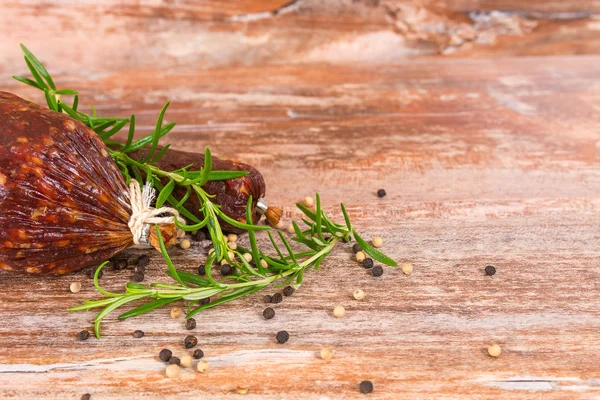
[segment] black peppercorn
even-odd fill
[[[378,197],[381,198],[385,196],[386,196],[386,192],[385,189],[379,189],[377,192]]]
[[[380,266],[374,266],[372,270],[372,275],[375,277],[380,277],[383,273],[383,268]]]
[[[145,277],[143,272],[139,271],[138,271],[136,272],[135,272],[132,279],[133,281],[138,283],[143,281]]]
[[[83,400],[89,400],[91,399],[91,395],[89,394],[86,394],[82,395],[80,399]]]
[[[287,342],[289,339],[289,334],[287,331],[283,330],[284,331],[279,331],[276,335],[276,339],[279,344],[283,344]]]
[[[199,231],[198,230],[194,236],[193,235],[194,240],[198,241],[202,241],[206,240],[206,235],[204,231],[200,230]]]
[[[264,303],[271,303],[272,301],[272,296],[270,295],[265,295],[263,298]]]
[[[171,364],[181,365],[180,364],[180,358],[176,357],[177,356],[173,356],[169,359],[168,363]]]
[[[149,260],[150,260],[149,256],[144,254],[144,255],[139,256],[137,260],[137,265],[140,266],[145,266],[149,264]]]
[[[200,265],[197,270],[198,275],[204,276],[206,273],[206,266],[204,265]]]
[[[273,318],[275,316],[275,312],[273,308],[269,307],[267,307],[263,312],[263,317],[268,320]]]
[[[200,359],[204,356],[204,352],[200,349],[196,349],[193,354],[193,358],[196,359]]]
[[[485,267],[485,271],[486,275],[491,276],[495,274],[496,272],[496,268],[493,266],[489,265]]]
[[[362,262],[362,266],[366,269],[372,268],[374,264],[373,265],[373,260],[371,258],[367,258]]]
[[[113,267],[116,270],[122,270],[127,268],[128,264],[127,260],[125,259],[119,259],[114,262]]]
[[[201,299],[199,303],[201,305],[205,305],[210,303],[210,297],[202,299]]]
[[[271,302],[277,304],[277,303],[281,303],[283,299],[283,296],[279,293],[275,293],[277,294],[272,295]]]
[[[192,330],[196,328],[196,320],[193,318],[188,318],[186,322],[186,329],[188,330]]]
[[[364,394],[367,394],[372,392],[373,390],[373,385],[371,381],[362,381],[359,386],[360,392]]]
[[[135,330],[132,335],[135,338],[141,338],[146,334],[143,331],[139,330]]]
[[[136,265],[134,269],[134,273],[145,273],[146,269],[147,268],[143,265]]]
[[[354,254],[359,253],[357,252],[362,251],[362,247],[357,243],[353,245],[352,250]]]
[[[289,286],[288,286],[283,289],[283,294],[286,296],[291,296],[294,292],[295,291],[293,287]]]
[[[168,362],[169,360],[172,356],[172,351],[168,349],[164,349],[160,351],[159,355],[159,359],[164,362]]]
[[[89,332],[86,330],[81,330],[77,335],[77,339],[81,341],[83,341],[87,340],[90,336]]]
[[[198,342],[197,338],[194,336],[189,335],[185,338],[184,343],[185,348],[190,349],[196,346]]]
[[[220,271],[222,276],[228,276],[232,274],[233,272],[233,268],[228,264],[223,264],[221,267]]]

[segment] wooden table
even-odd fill
[[[264,321],[261,293],[198,314],[196,334],[212,368],[204,375],[184,369],[179,379],[167,379],[157,353],[166,347],[183,356],[184,320],[170,318],[168,309],[118,323],[114,315],[104,320],[102,340],[77,341],[76,332],[89,327],[93,312],[68,313],[65,308],[99,296],[84,272],[58,278],[21,277],[0,273],[0,398],[68,399],[91,393],[93,399],[156,398],[220,398],[235,396],[236,387],[249,387],[248,399],[364,398],[357,389],[360,381],[370,379],[376,388],[370,398],[402,399],[423,398],[598,398],[600,394],[600,237],[599,233],[600,141],[600,56],[566,56],[493,60],[421,59],[380,66],[332,66],[320,65],[126,70],[88,79],[65,74],[54,77],[61,87],[80,88],[83,104],[93,103],[102,114],[136,115],[142,132],[150,129],[163,102],[173,100],[166,118],[179,124],[169,137],[175,148],[202,151],[207,144],[218,156],[238,158],[259,168],[266,180],[269,202],[284,205],[286,221],[299,217],[292,203],[318,190],[327,211],[340,220],[339,202],[344,201],[355,224],[366,237],[383,236],[383,250],[399,262],[413,262],[415,272],[408,278],[398,269],[386,268],[383,277],[373,278],[353,260],[350,248],[341,244],[318,271],[307,272],[302,289],[276,306],[276,318]],[[192,271],[205,259],[206,249],[196,242],[189,251],[174,249],[171,253],[177,266]],[[132,271],[108,271],[101,281],[108,290],[118,291],[131,277]],[[1,80],[4,89],[41,102],[39,94],[10,81],[6,73]],[[162,259],[155,254],[148,269],[147,281],[166,281]],[[280,346],[273,337],[281,328],[290,331],[290,342]],[[317,355],[325,345],[335,349],[334,359],[324,362]],[[487,347],[495,342],[503,348],[498,359],[487,356]],[[331,314],[334,305],[344,305],[347,315],[339,320]],[[367,298],[358,302],[350,295],[356,287],[364,290]],[[69,292],[70,282],[82,282],[83,290],[76,295]],[[494,265],[498,272],[491,277],[484,274],[485,265]],[[146,337],[135,340],[130,334],[140,328]],[[375,191],[385,187],[388,196],[378,199]]]

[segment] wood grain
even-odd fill
[[[383,278],[374,278],[352,260],[350,248],[342,245],[318,271],[307,272],[301,289],[277,306],[275,319],[263,320],[262,293],[199,314],[196,333],[212,369],[204,376],[185,369],[179,379],[168,380],[156,354],[165,346],[183,356],[184,321],[170,319],[168,309],[140,318],[117,322],[114,315],[105,320],[102,340],[76,341],[77,331],[90,327],[93,312],[68,314],[65,308],[99,296],[84,273],[48,279],[0,274],[0,393],[2,398],[66,399],[89,393],[97,399],[170,398],[224,398],[235,395],[236,386],[249,387],[248,399],[365,398],[357,391],[360,380],[371,379],[376,387],[371,399],[416,398],[591,399],[600,397],[600,279],[599,258],[600,112],[598,56],[489,59],[426,59],[376,67],[308,65],[125,70],[97,75],[57,75],[59,86],[80,88],[83,104],[93,103],[103,114],[136,115],[143,132],[150,129],[164,100],[173,100],[166,118],[179,124],[169,138],[176,148],[200,151],[208,144],[215,155],[238,158],[258,167],[266,177],[269,202],[284,205],[286,221],[298,216],[291,206],[299,198],[319,190],[327,211],[341,219],[337,204],[344,201],[355,224],[368,237],[383,236],[384,251],[400,262],[413,262],[414,275],[406,278],[399,269],[386,268]],[[173,250],[174,263],[192,272],[204,259],[208,243],[196,244],[189,251]],[[131,277],[132,271],[108,271],[102,281],[108,290],[118,291]],[[32,100],[44,101],[38,94],[3,77],[2,87]],[[154,254],[146,281],[165,281],[163,262]],[[503,346],[503,356],[495,360],[486,355],[486,347],[494,342]],[[334,347],[335,357],[327,363],[317,357],[322,346]],[[278,345],[273,336],[283,328],[292,334],[288,344]],[[336,320],[330,311],[338,304],[346,306],[346,317]],[[366,291],[365,301],[357,302],[350,295],[356,287]],[[71,281],[83,282],[83,292],[73,295],[68,288]],[[487,278],[482,269],[489,264],[497,267],[497,275]],[[147,332],[142,340],[130,337],[135,328]],[[384,187],[389,195],[379,200],[374,193]]]

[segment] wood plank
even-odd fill
[[[67,314],[65,308],[99,296],[84,273],[47,279],[0,274],[0,393],[3,398],[72,399],[89,392],[93,398],[226,398],[239,386],[250,388],[248,398],[364,398],[358,391],[359,381],[370,378],[376,387],[372,398],[392,399],[401,398],[594,398],[600,396],[599,288],[599,144],[598,56],[489,60],[426,59],[393,65],[341,67],[320,65],[161,69],[129,70],[89,76],[57,75],[58,86],[82,89],[82,105],[93,103],[104,114],[137,115],[140,126],[150,129],[164,100],[174,100],[166,119],[180,123],[169,138],[176,148],[201,151],[208,144],[216,155],[239,158],[258,167],[265,176],[270,202],[284,205],[286,221],[299,216],[290,206],[300,197],[319,190],[327,210],[340,219],[337,203],[344,201],[356,226],[368,237],[379,235],[386,241],[383,249],[399,262],[414,262],[414,274],[409,278],[391,267],[377,280],[352,261],[348,246],[341,246],[318,271],[307,272],[301,289],[277,306],[274,320],[263,321],[261,293],[198,314],[197,336],[212,369],[204,375],[184,370],[180,379],[168,380],[156,355],[165,346],[185,355],[183,320],[171,320],[168,309],[120,323],[111,315],[103,326],[103,340],[76,341],[77,331],[89,327],[93,312]],[[208,243],[172,252],[175,264],[193,271],[204,259]],[[101,281],[109,291],[120,290],[133,271],[108,271]],[[148,269],[147,281],[166,281],[163,262],[155,254]],[[2,87],[38,102],[43,100],[38,94],[3,77]],[[323,345],[335,348],[335,357],[327,363],[316,356]],[[485,355],[489,344],[500,343],[504,353],[497,360]],[[276,344],[273,335],[282,328],[292,335],[287,345]],[[330,310],[340,303],[347,309],[344,319],[334,319]],[[74,295],[67,289],[71,281],[83,282],[83,292]],[[366,293],[365,301],[354,301],[350,293],[360,286]],[[493,278],[484,275],[483,268],[490,263],[499,270]],[[142,340],[130,337],[135,328],[147,332]],[[383,186],[389,195],[380,200],[374,193]],[[129,251],[132,259],[141,252]]]

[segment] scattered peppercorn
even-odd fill
[[[172,351],[168,349],[164,349],[159,352],[159,359],[164,362],[168,362],[169,360],[172,356]]]
[[[180,365],[181,361],[178,357],[174,356],[173,356],[169,359],[168,363],[171,364]]]
[[[147,268],[143,265],[136,265],[134,269],[134,273],[145,273],[146,269]]]
[[[189,249],[191,245],[191,243],[189,239],[183,239],[179,244],[180,248],[184,249]]]
[[[132,279],[133,281],[138,283],[143,281],[145,277],[143,272],[139,271],[136,271],[133,275]]]
[[[277,294],[272,295],[272,299],[271,302],[275,304],[280,303],[282,302],[283,298],[283,296],[279,293],[275,293]]]
[[[371,258],[367,258],[363,260],[362,265],[365,269],[369,269],[373,267],[374,264],[372,259]]]
[[[356,253],[355,257],[358,262],[361,262],[365,260],[366,256],[364,252],[362,251],[360,251]]]
[[[190,349],[196,346],[198,342],[197,338],[195,336],[189,335],[185,338],[184,343],[185,348]]]
[[[193,318],[188,318],[186,322],[186,328],[187,330],[191,330],[195,329],[197,324],[196,325],[196,320]]]
[[[361,393],[366,394],[371,393],[373,390],[373,385],[371,381],[362,381],[359,386],[359,389]]]
[[[345,314],[345,309],[343,306],[339,306],[339,305],[334,307],[333,312],[334,316],[338,318],[342,318]]]
[[[133,337],[136,338],[141,338],[146,334],[141,330],[135,330],[132,334]]]
[[[380,198],[384,197],[386,196],[386,192],[385,189],[379,189],[377,192],[377,196]]]
[[[193,354],[193,358],[196,359],[200,359],[204,356],[204,352],[200,349],[196,349]]]
[[[177,365],[173,364],[168,366],[167,367],[165,371],[166,376],[170,378],[174,378],[180,375],[180,367]]]
[[[222,276],[228,276],[233,274],[233,268],[228,264],[223,264],[220,269],[220,272]]]
[[[383,241],[381,237],[376,237],[372,239],[372,242],[373,246],[377,248],[382,246],[383,245]]]
[[[77,335],[77,339],[81,341],[83,341],[87,340],[90,336],[89,332],[86,330],[81,330]]]
[[[268,307],[264,309],[263,313],[263,317],[268,320],[273,318],[275,316],[275,312],[273,308],[269,307]]]
[[[355,289],[353,293],[353,297],[357,300],[361,300],[364,299],[365,295],[363,290],[359,289]]]
[[[126,269],[128,265],[128,261],[125,259],[120,259],[116,261],[115,261],[113,265],[113,268],[116,270],[121,270]]]
[[[326,347],[320,350],[320,357],[324,360],[330,360],[333,356],[333,352],[331,349],[331,348]]]
[[[271,303],[272,301],[272,296],[270,295],[265,295],[263,298],[264,303]]]
[[[383,275],[383,268],[380,266],[376,266],[370,271],[372,271],[372,275],[375,277],[379,277]]]
[[[362,251],[362,247],[357,243],[356,243],[352,246],[352,250],[354,254],[358,253],[358,252]]]
[[[237,234],[232,233],[227,235],[227,241],[232,243],[237,242],[238,238]]]
[[[206,361],[202,360],[198,362],[196,368],[198,372],[203,373],[209,370],[209,365]]]
[[[488,347],[488,354],[492,357],[498,357],[501,355],[502,351],[501,347],[497,344],[494,344]]]
[[[91,395],[88,393],[89,394],[85,394],[81,396],[80,400],[89,400],[91,399]]]
[[[485,267],[485,271],[486,275],[491,276],[493,276],[496,272],[496,268],[493,266],[489,265]]]
[[[82,284],[79,282],[74,282],[70,284],[70,291],[73,293],[77,293],[81,291]]]
[[[182,315],[182,311],[181,308],[177,307],[172,307],[170,311],[170,316],[173,318],[178,318]]]
[[[191,356],[187,355],[186,355],[181,358],[181,360],[180,365],[185,368],[189,368],[193,363],[193,359]]]
[[[149,256],[144,254],[144,255],[139,256],[137,260],[137,265],[140,266],[144,266],[148,265],[150,260]]]
[[[210,303],[210,297],[206,297],[208,298],[204,298],[200,300],[200,305],[205,305]]]
[[[413,270],[413,265],[409,263],[404,263],[402,266],[402,272],[406,275],[411,275]]]
[[[288,297],[292,295],[294,292],[295,291],[293,287],[289,286],[288,286],[283,289],[283,294]]]
[[[284,331],[279,331],[276,335],[276,339],[279,344],[283,344],[287,342],[289,339],[289,334],[287,331],[283,330]]]
[[[204,276],[206,273],[206,266],[204,265],[200,265],[197,270],[198,274],[199,275]]]

